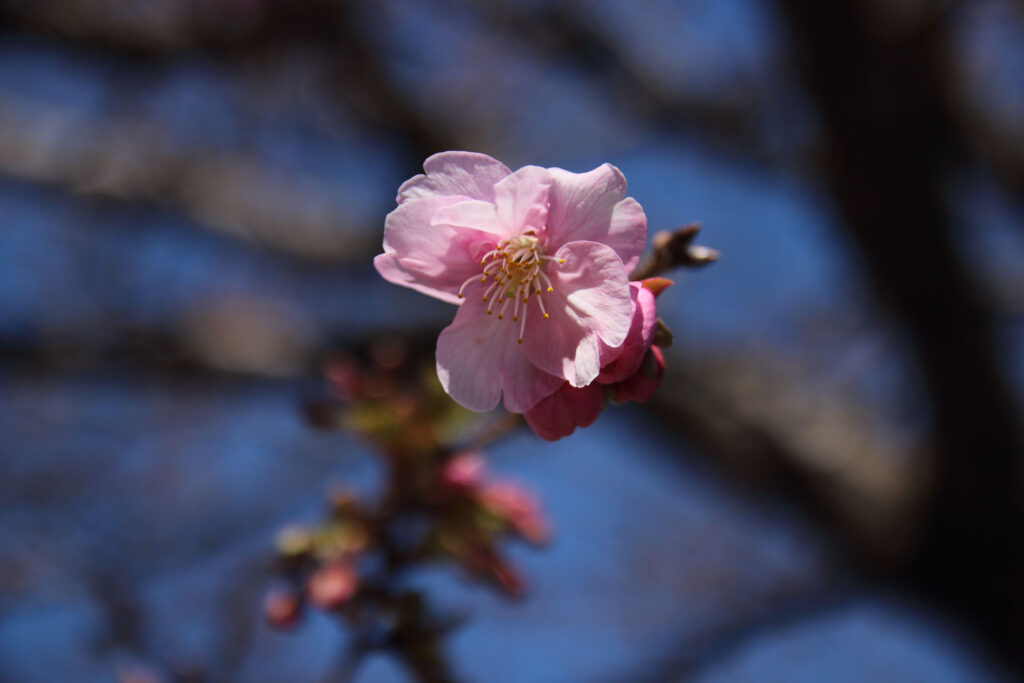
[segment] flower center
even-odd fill
[[[532,229],[520,235],[503,240],[482,257],[483,270],[480,280],[481,284],[490,284],[481,297],[483,301],[488,302],[487,315],[493,315],[496,309],[498,319],[502,320],[511,305],[512,322],[520,322],[518,342],[522,344],[530,299],[532,293],[545,320],[550,317],[545,309],[541,295],[553,291],[553,284],[544,271],[546,262],[553,261],[564,264],[564,260],[544,255],[542,245]],[[463,290],[478,277],[474,276],[462,284],[458,297],[463,298]]]

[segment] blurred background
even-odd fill
[[[329,618],[314,615],[292,634],[265,627],[259,609],[275,530],[294,519],[317,518],[329,481],[373,486],[376,468],[366,446],[346,433],[320,434],[305,424],[300,405],[321,390],[320,363],[330,351],[387,339],[427,340],[451,319],[452,307],[382,281],[371,266],[396,189],[433,152],[452,148],[487,152],[512,168],[532,163],[584,172],[607,160],[623,170],[654,231],[700,220],[702,243],[722,251],[722,261],[704,270],[680,272],[658,303],[675,336],[666,379],[651,405],[609,409],[595,425],[551,446],[524,432],[491,449],[492,466],[541,493],[557,535],[549,550],[513,552],[530,579],[530,594],[517,605],[441,570],[416,577],[439,603],[468,617],[446,642],[453,669],[468,681],[965,681],[1014,679],[1023,672],[1024,600],[1019,422],[1024,371],[1024,3],[1006,0],[0,0],[0,681],[315,681],[328,674],[344,633]],[[356,681],[406,680],[397,663],[382,655],[365,662]]]

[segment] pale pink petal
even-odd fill
[[[463,200],[443,207],[432,217],[432,225],[446,225],[455,228],[465,228],[477,230],[500,236],[505,236],[512,234],[499,217],[495,205],[489,202],[477,200]]]
[[[552,177],[548,170],[537,166],[526,166],[505,177],[494,186],[495,202],[499,216],[512,233],[518,234],[531,227],[539,232],[543,229],[547,220],[549,192],[552,184]]]
[[[400,204],[410,199],[451,195],[456,195],[493,202],[494,198],[494,184],[512,172],[504,164],[484,154],[460,151],[450,151],[436,154],[428,158],[424,163],[425,174],[416,175],[403,183],[398,190],[396,201]]]
[[[556,390],[563,380],[533,366],[517,341],[518,331],[510,320],[498,320],[497,315],[486,315],[487,305],[480,299],[480,290],[475,290],[460,308],[452,324],[443,330],[438,340],[436,357],[438,375],[445,390],[456,402],[471,410],[488,411],[496,406],[504,389],[505,405],[510,412],[521,413],[533,407],[536,403]]]
[[[550,262],[546,272],[555,291],[540,295],[550,318],[545,320],[539,313],[539,304],[531,300],[523,344],[530,359],[543,370],[564,378],[573,386],[582,387],[593,381],[600,372],[599,340],[614,347],[623,343],[632,324],[633,307],[626,270],[616,253],[603,244],[582,241],[566,244],[553,255],[557,259],[564,259],[564,263]]]
[[[639,367],[652,343],[657,319],[657,309],[654,294],[645,288],[638,282],[630,282],[631,294],[634,306],[634,313],[630,330],[623,345],[617,349],[614,359],[609,362],[602,358],[602,371],[596,380],[604,385],[624,380],[634,374]]]
[[[460,197],[436,197],[407,201],[388,214],[385,224],[384,253],[375,257],[374,264],[380,274],[388,281],[405,286],[450,303],[459,303],[458,292],[462,284],[472,276],[481,272],[480,255],[494,246],[495,236],[485,232],[431,223],[433,216],[443,207],[460,201]]]
[[[553,180],[550,193],[550,204],[547,227],[547,244],[553,248],[572,241],[585,240],[608,244],[619,256],[627,270],[632,270],[638,262],[646,242],[647,220],[641,206],[631,198],[624,198],[627,187],[625,179],[619,170],[610,164],[605,164],[589,172],[577,174],[557,168],[549,169]]]
[[[604,406],[604,387],[596,384],[581,388],[572,387],[567,383],[563,383],[562,387],[552,395],[540,401],[535,407],[524,414],[525,419],[534,432],[543,439],[553,441],[569,435],[578,427],[587,427],[596,420]]]

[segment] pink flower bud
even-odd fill
[[[605,406],[606,390],[618,403],[634,400],[646,400],[658,385],[664,370],[664,360],[659,351],[651,358],[657,323],[656,296],[673,282],[663,278],[653,278],[644,281],[630,283],[633,308],[632,324],[626,339],[620,347],[602,349],[602,369],[595,382],[582,388],[573,387],[567,382],[524,414],[526,421],[538,436],[546,440],[553,441],[569,435],[578,427],[587,427],[595,421]]]
[[[269,590],[265,597],[263,606],[265,618],[270,625],[276,628],[291,628],[298,623],[301,613],[301,601],[294,591],[283,586]]]
[[[477,453],[459,453],[452,457],[445,465],[441,474],[443,482],[447,485],[459,490],[472,490],[481,484],[486,473],[486,465],[484,459]]]
[[[331,562],[319,568],[308,580],[307,587],[309,599],[315,604],[324,609],[335,609],[347,602],[357,591],[359,583],[355,568],[350,563],[342,562]]]
[[[497,561],[491,568],[492,574],[495,580],[502,589],[509,595],[513,597],[521,597],[525,592],[526,587],[525,582],[520,572],[508,563],[501,561]]]
[[[652,277],[640,281],[641,286],[651,292],[656,297],[668,287],[674,284],[673,281],[663,277]]]
[[[331,360],[326,363],[324,371],[331,392],[338,398],[344,401],[353,401],[362,394],[362,382],[359,369],[354,360],[346,357],[340,357]]]
[[[516,483],[507,481],[488,484],[481,493],[480,499],[482,504],[498,516],[506,520],[515,532],[530,543],[539,544],[546,543],[550,538],[550,526],[538,500],[528,491]]]
[[[462,557],[463,565],[467,571],[476,576],[494,582],[503,592],[512,597],[521,597],[525,591],[525,583],[520,573],[497,553],[494,548],[488,545],[477,546]]]
[[[615,402],[624,403],[630,401],[646,401],[659,385],[664,375],[666,364],[661,348],[652,345],[639,369],[630,377],[612,386]]]

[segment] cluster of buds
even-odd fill
[[[551,530],[537,498],[516,482],[490,477],[479,453],[461,453],[445,458],[418,492],[406,490],[402,501],[393,495],[376,504],[362,502],[350,494],[339,492],[331,496],[329,515],[316,526],[289,526],[279,532],[276,542],[281,582],[267,594],[265,605],[266,618],[274,626],[287,627],[297,624],[306,605],[333,613],[357,623],[366,618],[366,611],[388,604],[389,575],[428,562],[452,561],[470,577],[491,584],[510,597],[520,597],[525,587],[520,573],[503,556],[501,544],[514,537],[535,545],[547,543]]]
[[[620,349],[616,349],[602,366],[599,375],[590,385],[577,388],[566,382],[554,393],[523,414],[527,422],[538,435],[547,440],[555,440],[571,434],[577,427],[586,427],[593,423],[609,403],[620,404],[632,401],[645,402],[660,384],[665,370],[665,359],[661,349],[672,344],[672,334],[657,315],[656,298],[673,282],[661,277],[653,277],[629,283],[634,306],[634,315],[628,336]]]
[[[508,536],[517,537],[533,545],[543,545],[550,539],[550,526],[537,498],[516,482],[492,478],[488,475],[483,458],[475,453],[460,453],[448,460],[440,471],[438,494],[442,503],[438,508],[437,525],[433,539],[439,552],[456,560],[468,574],[488,581],[510,596],[520,596],[523,591],[523,580],[520,574],[502,555],[499,544]]]
[[[408,571],[430,563],[449,563],[471,579],[493,587],[512,598],[524,591],[524,579],[505,557],[502,545],[516,538],[537,546],[546,542],[551,532],[538,500],[517,483],[490,475],[479,452],[456,447],[483,424],[490,438],[518,423],[508,423],[500,429],[445,398],[432,371],[418,364],[408,344],[388,340],[377,342],[364,352],[335,357],[324,364],[328,398],[307,404],[306,415],[313,424],[323,429],[344,429],[358,434],[372,446],[386,474],[380,492],[360,497],[346,490],[330,493],[328,513],[316,524],[286,527],[277,536],[278,585],[268,592],[265,602],[266,619],[278,628],[297,625],[308,608],[335,614],[356,633],[387,632],[391,636],[375,639],[400,652],[410,631],[421,639],[434,631],[428,628],[424,601],[406,588],[403,579]]]
[[[622,274],[621,285],[628,285],[630,308],[624,308],[629,329],[621,344],[611,348],[598,338],[585,387],[531,370],[547,396],[511,419],[492,422],[446,398],[455,365],[426,367],[415,359],[408,343],[394,339],[378,342],[361,354],[347,354],[328,361],[324,368],[330,397],[306,405],[307,419],[318,428],[348,430],[372,444],[386,473],[380,493],[361,499],[347,492],[331,495],[329,514],[317,525],[285,528],[276,539],[281,581],[267,596],[264,609],[269,623],[281,627],[294,626],[309,606],[339,616],[355,631],[361,650],[390,649],[427,680],[445,680],[440,638],[449,627],[429,610],[422,595],[404,585],[407,572],[428,563],[447,562],[462,569],[468,577],[493,586],[511,598],[524,592],[524,579],[503,553],[504,543],[515,538],[537,546],[548,542],[551,530],[538,500],[519,484],[490,475],[478,451],[481,446],[524,421],[543,439],[556,440],[594,422],[608,404],[647,400],[661,381],[666,365],[661,349],[670,345],[673,337],[657,315],[656,298],[673,282],[657,276],[671,266],[702,266],[718,257],[714,251],[692,245],[696,225],[656,236],[654,255],[634,271],[631,282]],[[543,259],[538,237],[530,237],[505,255],[507,267],[520,276]],[[524,399],[515,386],[501,386],[499,392],[513,390],[513,403]],[[516,360],[517,350],[501,361]]]
[[[359,566],[374,544],[372,521],[368,510],[363,509],[355,498],[345,493],[335,493],[331,498],[330,512],[326,519],[317,526],[289,526],[279,532],[276,539],[277,558],[282,582],[268,592],[265,602],[265,615],[272,625],[289,628],[298,622],[306,602],[324,610],[345,614],[347,606],[354,604],[361,587]]]
[[[661,231],[654,236],[652,251],[630,276],[630,285],[633,302],[633,318],[629,333],[621,349],[614,350],[606,362],[603,353],[601,371],[594,382],[584,387],[573,387],[567,382],[524,414],[527,423],[538,435],[547,440],[556,440],[570,434],[578,427],[587,427],[595,421],[607,405],[646,401],[659,385],[664,375],[666,363],[662,349],[672,345],[673,334],[657,315],[656,299],[673,282],[659,275],[677,268],[702,268],[718,260],[719,254],[716,250],[693,243],[701,229],[699,224],[693,223],[670,231]]]

